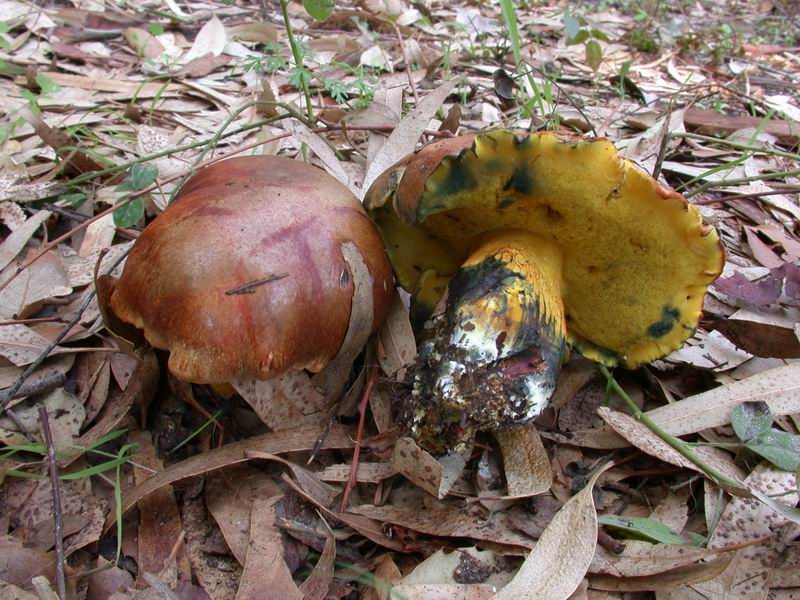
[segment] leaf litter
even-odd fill
[[[797,8],[788,2],[663,4],[605,3],[575,6],[544,2],[516,6],[517,27],[524,36],[518,68],[502,4],[376,2],[286,3],[303,64],[296,66],[280,6],[198,0],[112,7],[106,2],[0,2],[0,400],[12,409],[0,418],[0,553],[14,559],[0,564],[0,590],[17,598],[55,588],[54,513],[62,519],[70,598],[76,585],[88,587],[88,597],[259,597],[264,588],[297,598],[609,598],[654,591],[658,597],[790,597],[797,589],[797,478],[762,461],[792,464],[798,435],[800,319],[798,124]],[[497,126],[578,130],[608,137],[631,159],[683,192],[721,232],[727,253],[725,272],[709,291],[699,329],[684,347],[639,373],[615,375],[646,416],[670,434],[690,443],[701,460],[745,484],[753,497],[729,497],[609,395],[595,365],[575,357],[564,367],[553,402],[531,427],[484,437],[464,454],[434,458],[397,430],[392,406],[417,347],[402,293],[370,352],[362,353],[372,315],[362,256],[342,247],[356,289],[350,331],[334,367],[324,375],[296,374],[282,381],[237,381],[233,398],[203,386],[171,385],[160,354],[134,352],[102,324],[103,303],[89,298],[97,277],[119,262],[144,225],[166,208],[180,180],[208,156],[244,147],[250,152],[287,154],[319,163],[360,196],[377,176],[424,141]],[[154,167],[156,185],[129,213],[123,229],[111,214],[85,225],[129,192],[118,189],[135,165]],[[382,368],[368,400],[366,427],[347,511],[337,509],[351,476],[356,417],[336,403],[356,405],[373,361]],[[735,410],[760,401],[773,419],[761,437],[740,440],[730,426]],[[61,509],[54,508],[37,408],[46,406],[60,473]],[[308,119],[302,79],[308,82],[315,118]],[[618,463],[600,476],[596,467],[609,457]],[[656,542],[659,526],[679,538]],[[193,399],[205,415],[175,399]]]

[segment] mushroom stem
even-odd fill
[[[512,423],[528,423],[541,413],[554,390],[565,347],[564,311],[561,296],[561,254],[554,243],[524,231],[508,230],[483,236],[462,266],[448,282],[445,313],[434,317],[435,337],[420,351],[420,357],[409,375],[413,399],[400,410],[419,443],[435,452],[461,449],[478,430],[491,429]]]

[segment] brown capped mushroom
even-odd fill
[[[663,356],[677,348],[692,334],[700,318],[706,287],[721,273],[724,257],[718,234],[680,194],[665,189],[646,173],[620,157],[609,140],[566,137],[547,132],[531,134],[498,131],[437,141],[393,166],[374,183],[366,197],[367,208],[381,230],[399,284],[413,294],[412,314],[418,329],[441,300],[447,306],[434,320],[435,336],[421,348],[420,357],[409,375],[412,399],[398,403],[400,415],[421,443],[435,452],[459,448],[479,430],[530,422],[545,408],[554,389],[567,343],[588,357],[610,366],[618,364],[630,368]]]
[[[180,379],[197,383],[224,383],[237,377],[272,378],[294,369],[321,370],[337,355],[348,330],[355,287],[353,270],[346,257],[346,249],[366,267],[370,281],[373,318],[368,330],[375,331],[387,315],[393,293],[392,275],[379,234],[361,206],[347,188],[320,169],[290,159],[271,156],[251,156],[225,160],[203,169],[188,181],[166,211],[147,226],[135,244],[109,300],[115,316],[141,329],[151,346],[169,351],[169,370]]]

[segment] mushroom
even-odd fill
[[[169,369],[178,379],[198,383],[226,383],[239,376],[270,380],[296,368],[318,372],[338,354],[350,326],[357,274],[348,260],[347,250],[369,274],[366,289],[371,292],[371,322],[360,327],[373,333],[386,317],[393,295],[392,275],[379,234],[362,207],[348,189],[320,169],[294,160],[271,156],[252,156],[224,160],[201,170],[186,182],[174,202],[144,229],[131,250],[122,275],[111,293],[110,306],[114,315],[140,329],[151,346],[169,351]]]
[[[431,338],[421,344],[419,356],[407,376],[411,397],[398,402],[398,414],[420,444],[435,453],[461,449],[478,431],[531,422],[548,405],[568,344],[587,357],[609,366],[619,365],[630,368],[663,356],[680,346],[692,334],[700,318],[706,288],[722,271],[724,256],[718,234],[680,194],[669,191],[629,161],[622,159],[608,140],[579,138],[546,132],[532,134],[498,131],[441,140],[402,160],[376,179],[364,201],[381,232],[399,285],[412,294],[412,320],[418,333],[426,319]]]

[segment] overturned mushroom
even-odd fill
[[[607,139],[586,140],[547,133],[526,134],[498,131],[437,141],[394,165],[373,184],[366,197],[367,208],[379,227],[399,284],[413,294],[412,317],[418,331],[441,300],[445,310],[431,320],[435,335],[422,346],[417,362],[408,374],[412,398],[398,403],[400,416],[421,444],[436,452],[458,448],[479,430],[530,422],[545,408],[555,386],[568,343],[587,357],[611,366],[617,364],[630,368],[668,354],[692,334],[700,318],[705,290],[721,271],[724,259],[718,234],[680,194],[666,190],[650,176],[620,157]]]
[[[168,367],[177,378],[197,383],[224,383],[241,376],[267,380],[294,369],[321,370],[337,355],[348,331],[354,292],[353,274],[344,252],[345,246],[352,247],[371,277],[372,321],[366,329],[374,332],[386,316],[393,294],[391,271],[378,233],[354,195],[322,170],[294,160],[270,156],[253,156],[226,160],[201,170],[184,185],[174,203],[145,229],[136,242],[109,300],[115,316],[140,328],[151,345],[170,352]]]

